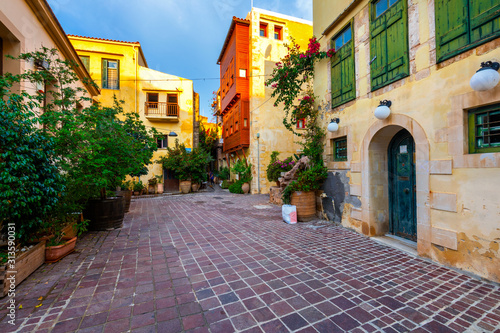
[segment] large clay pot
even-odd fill
[[[246,182],[242,184],[242,190],[244,194],[248,194],[249,193],[249,189],[250,189],[249,183]]]
[[[164,188],[163,183],[158,183],[157,186],[157,192],[158,194],[162,194],[164,192]]]
[[[103,230],[108,230],[122,227],[125,212],[124,209],[124,197],[119,196],[103,199],[90,199],[88,202],[86,207],[83,212],[84,218],[90,220],[88,227],[89,230],[94,230],[98,231]]]
[[[200,184],[196,183],[192,183],[191,188],[193,192],[197,192],[199,190]]]
[[[291,198],[291,205],[296,205],[297,217],[297,221],[303,222],[310,221],[316,217],[316,200],[314,191],[305,192],[301,191],[297,191],[292,193]]]
[[[182,193],[185,194],[189,193],[189,192],[191,189],[191,181],[189,180],[187,181],[180,181],[180,188]]]

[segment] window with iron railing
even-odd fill
[[[332,139],[333,157],[333,161],[337,161],[338,162],[343,161],[347,161],[347,138],[345,137],[341,137],[336,139]]]
[[[487,153],[500,152],[500,104],[496,104],[491,106],[475,109],[469,111],[469,153]]]

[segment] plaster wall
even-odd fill
[[[120,80],[119,89],[101,89],[100,103],[105,106],[112,106],[115,98],[124,101],[123,108],[125,112],[137,112],[146,127],[154,127],[162,134],[168,135],[173,130],[178,136],[168,138],[168,147],[174,147],[176,138],[188,148],[193,148],[193,81],[150,69],[140,50],[140,44],[136,42],[130,43],[126,42],[103,40],[91,38],[69,36],[79,55],[90,56],[89,73],[98,86],[102,87],[102,59],[119,60]],[[145,104],[148,92],[159,94],[159,102],[166,102],[168,92],[178,94],[179,114],[179,121],[152,121],[145,116]],[[166,148],[160,148],[153,154],[152,163],[148,166],[149,174],[140,177],[143,183],[147,183],[147,180],[155,175],[161,175],[163,171],[161,165],[154,163],[159,157],[164,156],[167,152]]]
[[[500,281],[500,205],[497,199],[500,175],[500,153],[468,154],[467,109],[500,102],[500,85],[486,92],[473,92],[469,85],[469,80],[483,61],[500,61],[500,39],[493,40],[438,64],[436,63],[434,13],[434,1],[408,1],[408,18],[410,73],[408,77],[374,91],[370,91],[369,1],[361,1],[321,39],[322,49],[326,51],[331,40],[350,20],[354,19],[353,32],[355,48],[356,99],[333,109],[327,107],[329,117],[340,117],[339,132],[327,134],[326,144],[328,167],[331,172],[348,172],[350,190],[358,194],[362,204],[359,209],[350,206],[342,212],[342,222],[346,226],[368,235],[382,235],[387,232],[388,218],[387,189],[387,146],[394,133],[390,129],[406,128],[416,140],[417,206],[418,253],[443,263],[467,270],[493,281]],[[317,102],[329,104],[331,87],[329,60],[325,60],[317,65],[314,85],[315,94],[324,97]],[[315,34],[320,33],[338,17],[334,14],[323,15],[331,5],[329,1],[314,0],[314,12]],[[345,163],[331,161],[332,147],[329,140],[347,135],[348,145],[348,159]],[[385,120],[377,120],[372,113],[381,100],[392,100],[391,115]]]
[[[267,181],[266,172],[272,151],[280,152],[279,159],[284,159],[299,152],[300,146],[296,143],[300,138],[294,135],[284,127],[283,122],[284,112],[282,106],[274,106],[274,98],[271,99],[272,89],[265,86],[265,81],[269,79],[277,63],[288,53],[285,44],[289,42],[289,37],[293,36],[302,49],[306,49],[309,41],[312,36],[312,26],[309,22],[254,8],[247,17],[251,22],[250,32],[250,145],[245,153],[249,161],[253,166],[253,179],[251,185],[251,193],[258,193],[259,183],[260,181],[260,193],[269,193],[270,187],[276,185]],[[274,25],[283,27],[283,37],[280,41],[274,39]],[[268,23],[268,37],[261,37],[259,33],[260,22]],[[258,149],[260,149],[260,156],[258,156]],[[256,139],[259,132],[260,138]]]
[[[48,15],[48,8],[45,3],[34,0],[29,1],[21,0],[0,1],[0,37],[3,41],[3,73],[19,74],[29,70],[35,70],[34,63],[9,59],[4,55],[10,55],[15,57],[22,53],[38,51],[43,47],[59,49],[57,56],[61,59],[69,60],[61,51],[63,45],[67,42],[63,29],[50,29],[53,27],[49,23],[54,21],[55,17]],[[25,91],[31,94],[36,93],[37,89],[36,85],[29,82],[24,81],[13,87]],[[34,8],[29,5],[39,4],[46,12],[49,17],[45,17],[42,13],[36,13]],[[78,81],[73,84],[73,88],[79,88],[88,89],[81,81]],[[85,94],[86,97],[92,97],[88,90]],[[42,18],[37,17],[37,14],[41,15]],[[46,20],[41,23],[41,19]]]

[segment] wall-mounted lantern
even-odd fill
[[[385,119],[389,116],[391,112],[390,107],[392,104],[393,103],[389,100],[382,100],[377,108],[375,109],[374,114],[376,118],[381,120]]]
[[[500,75],[498,72],[500,65],[498,62],[487,61],[481,63],[481,68],[474,74],[470,80],[470,85],[473,90],[478,91],[485,91],[493,88],[497,85],[500,80]]]
[[[338,130],[339,126],[338,124],[340,120],[339,118],[332,118],[331,121],[328,126],[327,129],[329,132],[336,132]]]

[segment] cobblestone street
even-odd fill
[[[224,192],[209,192],[200,194],[134,199],[121,230],[89,233],[77,243],[77,251],[55,264],[44,264],[17,288],[16,299],[17,309],[16,327],[7,323],[7,297],[0,301],[0,332],[14,331],[27,332],[215,332],[391,332],[500,332],[500,289],[498,285],[487,283],[381,244],[349,230],[324,223],[308,223],[289,225],[282,222],[280,207],[268,204],[268,195],[234,195]]]

